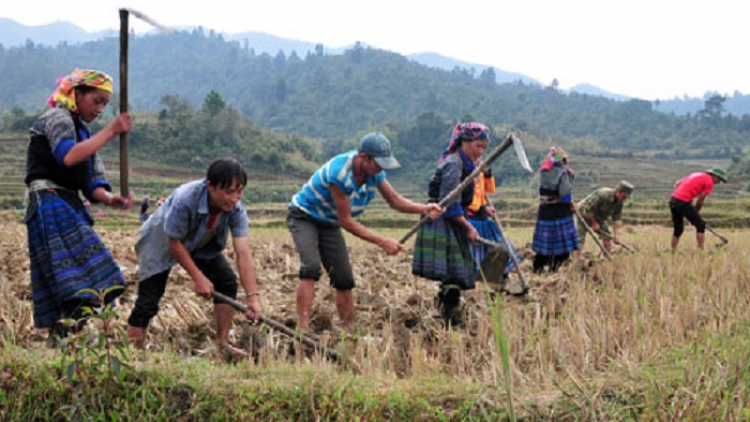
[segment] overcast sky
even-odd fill
[[[613,93],[651,100],[687,96],[702,97],[708,90],[730,95],[737,91],[750,95],[750,59],[746,57],[750,35],[750,2],[739,0],[465,0],[458,1],[424,0],[83,0],[68,2],[57,0],[1,0],[0,17],[13,19],[25,25],[42,25],[58,20],[70,22],[88,31],[119,28],[119,7],[133,8],[168,26],[197,26],[229,33],[257,31],[284,38],[324,44],[329,47],[347,46],[357,41],[403,54],[431,52],[473,63],[491,65],[502,70],[524,74],[548,85],[556,77],[563,89],[585,82]],[[131,27],[141,33],[151,28],[131,17]]]

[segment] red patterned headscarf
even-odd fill
[[[95,70],[86,70],[76,69],[70,74],[58,79],[58,86],[49,98],[48,103],[51,107],[55,107],[56,105],[60,105],[73,112],[77,111],[75,96],[75,87],[83,85],[101,89],[110,93],[113,93],[113,80],[110,76],[103,72]]]
[[[490,141],[489,129],[483,124],[476,122],[470,122],[468,123],[459,123],[454,127],[448,147],[444,151],[440,160],[441,161],[446,157],[459,149],[463,140],[471,141],[478,140],[485,140]]]
[[[555,163],[561,163],[562,165],[563,160],[568,158],[568,154],[560,147],[553,146],[550,150],[548,157],[543,161],[540,167],[540,170],[551,170]]]

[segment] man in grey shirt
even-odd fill
[[[178,187],[167,200],[141,227],[140,236],[135,247],[138,255],[139,271],[138,297],[128,321],[128,338],[137,347],[142,349],[150,320],[157,314],[160,300],[164,294],[171,267],[178,262],[194,280],[194,293],[210,299],[213,290],[235,299],[238,288],[237,277],[223,254],[229,231],[232,235],[240,281],[246,293],[248,310],[245,316],[256,323],[262,316],[254,260],[248,241],[248,218],[240,199],[248,177],[235,159],[220,159],[212,163],[208,170],[206,179],[190,182]],[[245,355],[242,351],[230,345],[228,339],[235,311],[229,304],[214,301],[214,311],[217,325],[216,342],[219,347],[235,355]]]

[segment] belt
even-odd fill
[[[557,197],[539,196],[539,200],[541,204],[555,204],[560,203],[560,199]]]
[[[38,179],[31,182],[28,187],[29,192],[40,191],[38,190],[57,189],[66,189],[62,187],[49,180],[43,179]]]

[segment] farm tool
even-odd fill
[[[120,60],[119,64],[120,74],[120,91],[119,96],[120,102],[119,106],[121,114],[128,111],[128,65],[129,25],[129,15],[131,14],[153,26],[163,33],[172,33],[171,29],[162,25],[140,12],[129,8],[119,9],[120,23]],[[120,152],[120,189],[122,197],[127,197],[129,193],[128,152],[128,132],[121,132],[119,136]]]
[[[526,281],[520,268],[520,263],[512,250],[511,244],[503,230],[502,225],[495,214],[495,221],[501,236],[503,239],[503,243],[496,242],[480,237],[475,240],[478,242],[484,244],[493,248],[485,256],[479,264],[482,276],[489,282],[502,279],[506,267],[509,259],[511,259],[521,282],[522,290],[523,291],[511,294],[518,296],[525,295],[530,289],[529,285]]]
[[[593,230],[588,224],[577,208],[575,212],[579,222],[584,226],[586,230],[597,244],[606,258],[611,261],[612,257],[608,250],[605,248]]]
[[[607,238],[611,240],[616,244],[622,247],[632,253],[636,253],[636,250],[628,245],[618,240],[616,240],[612,234],[605,230],[600,230],[599,233]]]
[[[509,148],[513,146],[517,157],[522,167],[531,173],[532,171],[522,142],[512,131],[501,144],[491,151],[487,158],[452,191],[437,204],[441,207],[444,207],[455,199],[464,190],[473,183],[474,179],[492,163],[496,159]],[[507,263],[509,253],[516,262],[514,254],[510,253],[511,249],[510,244],[504,234],[505,246],[490,241],[490,246],[495,246],[482,261],[481,265],[483,272],[485,264],[487,267],[487,271],[493,274],[497,273],[496,267],[501,265],[500,276]],[[403,236],[398,241],[403,244],[425,224],[430,220],[429,216],[425,215]],[[523,286],[523,292],[520,294],[525,294],[529,289],[528,285],[521,275],[521,279]],[[518,262],[515,267],[518,268]],[[483,243],[489,242],[485,240]]]
[[[484,161],[444,198],[437,204],[441,207],[444,207],[454,200],[464,190],[473,183],[473,180],[491,164],[496,159],[512,145],[523,168],[531,172],[532,171],[529,163],[521,140],[512,133],[509,133],[504,142],[494,149]],[[398,241],[403,244],[425,224],[430,220],[429,216],[425,215],[403,236]]]
[[[497,226],[506,248],[514,264],[514,267],[519,277],[520,283],[521,281],[522,291],[514,295],[525,295],[530,290],[530,286],[523,275],[521,268],[520,263],[516,256],[516,254],[512,252],[512,247],[510,241],[504,231],[501,224],[496,212],[492,215]],[[507,263],[507,257],[506,260]]]
[[[481,273],[488,282],[496,282],[502,279],[503,273],[508,261],[510,253],[504,244],[503,244],[480,237],[475,240],[476,242],[489,246],[491,248],[479,264]]]
[[[340,361],[340,356],[336,350],[326,347],[307,336],[288,327],[281,323],[267,317],[261,316],[260,321],[269,327],[284,334],[289,337],[297,340],[323,354],[335,361]],[[237,310],[245,313],[248,309],[247,305],[213,290],[212,296],[219,301],[228,304]]]
[[[720,239],[721,242],[715,245],[718,248],[722,247],[728,244],[729,243],[728,239],[717,232],[711,227],[707,224],[706,225],[706,229]]]

